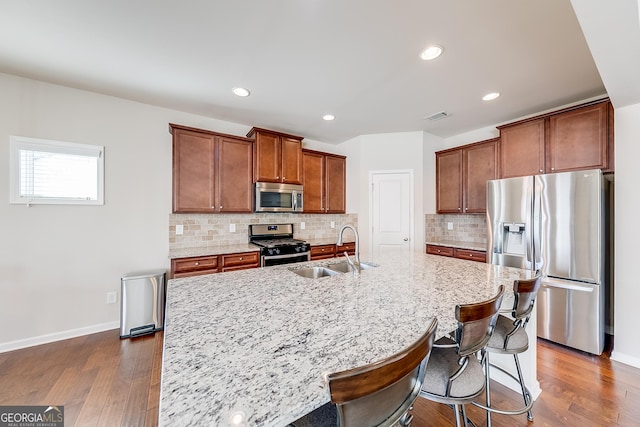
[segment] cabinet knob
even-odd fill
[[[468,208],[465,208],[465,211],[468,211]]]
[[[542,173],[543,171],[544,170],[540,169],[539,172]]]
[[[473,257],[473,254],[469,254],[469,257]]]
[[[554,171],[556,169],[552,167],[551,170]]]
[[[438,249],[437,252],[440,253],[442,251]]]
[[[458,211],[461,211],[461,208],[459,206]]]
[[[242,261],[243,259],[243,257],[240,257],[239,260]]]
[[[224,206],[220,206],[219,209],[222,209],[223,207]]]
[[[194,265],[197,266],[201,263],[198,262],[195,262]]]

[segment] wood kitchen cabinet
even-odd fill
[[[171,270],[173,278],[177,278],[239,270],[243,269],[256,268],[260,266],[260,253],[257,251],[253,252],[232,253],[217,255],[177,258],[171,260]]]
[[[246,252],[244,253],[224,254],[220,256],[221,260],[221,270],[222,272],[239,270],[259,267],[260,259],[260,252]]]
[[[345,251],[346,252],[350,255],[355,255],[355,242],[349,242],[351,243],[346,243],[342,245],[336,245],[336,257],[343,256]]]
[[[247,137],[255,139],[254,150],[254,180],[257,182],[273,182],[295,184],[302,184],[302,137],[291,135],[254,127],[248,132]]]
[[[436,153],[436,169],[437,213],[486,213],[486,184],[487,180],[498,178],[497,166],[498,158],[498,139],[497,138],[442,151]]]
[[[218,272],[218,256],[206,256],[182,258],[171,259],[171,270],[173,278],[177,278],[193,276],[216,273]]]
[[[327,245],[319,245],[311,246],[310,251],[311,260],[317,260],[330,258],[334,258],[336,254],[336,244],[329,244]]]
[[[594,105],[553,115],[549,119],[549,131],[547,145],[547,172],[558,172],[585,169],[606,169],[608,165],[608,102]]]
[[[506,178],[533,175],[544,173],[545,167],[545,139],[546,117],[506,127],[499,127],[500,131],[500,178]]]
[[[328,153],[324,153],[311,150],[303,150],[303,175],[304,197],[304,213],[345,213],[346,209],[346,157]]]
[[[437,245],[427,244],[426,247],[426,253],[428,254],[451,257],[486,263],[486,251],[481,251]]]
[[[606,171],[613,171],[613,109],[609,100],[601,100],[569,108],[498,127],[500,131],[500,177],[504,178],[587,169],[602,169]]]
[[[253,188],[252,184],[253,162],[253,141],[244,138],[170,124],[171,132],[173,136],[173,213],[220,213],[229,212],[248,213],[253,211]]]

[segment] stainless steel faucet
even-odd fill
[[[354,276],[358,276],[361,272],[361,268],[359,254],[359,236],[357,230],[352,226],[347,224],[347,225],[342,226],[338,234],[338,238],[337,245],[343,245],[343,234],[344,230],[348,228],[352,230],[354,234],[355,238],[355,252],[354,261],[351,260],[346,250],[344,254],[348,263],[352,269]]]

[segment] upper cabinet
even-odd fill
[[[346,209],[346,157],[329,153],[325,153],[309,150],[303,150],[303,175],[304,197],[304,213],[345,213]]]
[[[170,124],[170,129],[173,136],[173,213],[215,213],[230,212],[247,213],[253,210],[252,172],[253,168],[253,141],[244,138]]]
[[[545,128],[546,118],[540,118],[540,119],[529,121],[508,127],[500,128],[500,160],[501,178],[507,178],[521,176],[534,175],[544,173],[545,166]]]
[[[613,109],[608,99],[582,105],[499,127],[500,133],[500,162],[501,178],[597,168],[607,171],[613,171]]]
[[[253,177],[256,182],[273,182],[295,184],[302,184],[302,137],[295,136],[254,127],[248,132],[247,137],[255,139],[254,152],[254,175]]]
[[[497,178],[497,168],[498,138],[477,143],[442,151],[436,153],[436,169],[437,213],[486,213],[486,181]]]

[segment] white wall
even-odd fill
[[[615,279],[614,313],[615,339],[611,358],[640,368],[640,342],[636,314],[640,300],[640,282],[637,265],[638,261],[637,250],[640,246],[640,227],[638,223],[638,212],[640,212],[640,194],[637,188],[640,177],[638,162],[640,158],[640,103],[630,106],[616,109],[615,114],[615,253],[614,275]]]
[[[251,127],[215,120],[0,73],[0,213],[0,344],[0,351],[119,326],[119,304],[106,305],[106,292],[119,290],[121,274],[133,271],[162,268],[169,269],[168,248],[168,223],[171,210],[171,139],[167,126],[171,122],[243,136]],[[17,135],[105,146],[105,206],[9,205],[9,135]]]
[[[370,244],[369,202],[370,203],[369,175],[370,171],[391,170],[412,170],[414,175],[414,249],[421,252],[424,247],[424,228],[425,196],[429,195],[427,188],[435,187],[435,174],[429,166],[428,171],[430,176],[425,175],[425,158],[434,152],[434,147],[429,145],[440,143],[441,139],[431,135],[425,136],[424,132],[413,132],[393,133],[359,136],[340,145],[348,157],[347,168],[347,193],[349,197],[347,213],[358,213],[358,224],[361,241],[361,252],[366,253]]]

